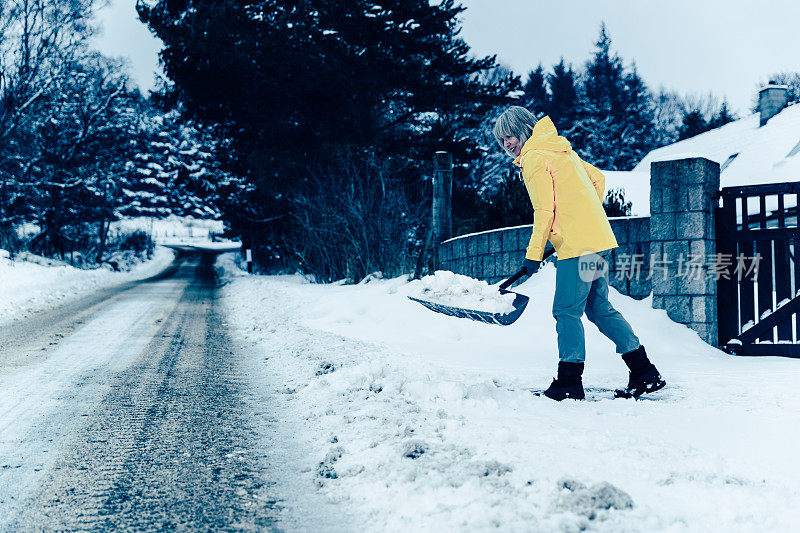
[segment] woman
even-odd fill
[[[546,117],[538,121],[526,108],[512,106],[497,119],[493,133],[498,142],[522,170],[522,175],[534,208],[534,226],[524,263],[528,276],[534,274],[539,268],[547,240],[551,242],[558,256],[555,294],[552,311],[556,322],[559,357],[557,376],[544,394],[550,398],[560,401],[566,398],[583,399],[582,375],[585,357],[584,333],[581,318],[584,313],[615,346],[630,370],[628,387],[615,392],[617,397],[636,397],[662,388],[665,384],[629,324],[608,300],[608,269],[605,257],[608,251],[618,246],[602,205],[605,181],[603,174],[596,168],[580,159],[566,138],[559,136],[550,118]]]

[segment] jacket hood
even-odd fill
[[[521,160],[528,152],[536,150],[544,150],[556,152],[568,152],[572,150],[571,144],[564,136],[559,136],[555,127],[549,116],[545,116],[535,125],[530,137],[523,146],[519,157],[514,160],[514,164],[521,167]]]

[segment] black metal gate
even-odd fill
[[[730,352],[743,355],[774,355],[800,357],[800,264],[795,259],[800,248],[800,231],[797,224],[800,193],[800,182],[723,188],[721,192],[722,204],[717,213],[717,256],[719,343]]]

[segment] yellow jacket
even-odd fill
[[[541,260],[547,239],[553,244],[559,260],[611,249],[618,245],[602,205],[605,182],[603,174],[593,166],[580,159],[567,139],[558,135],[554,125],[549,117],[544,117],[535,126],[530,137],[523,146],[519,157],[514,160],[514,164],[522,168],[522,175],[533,205],[534,213],[534,225],[531,239],[526,252],[526,259]]]

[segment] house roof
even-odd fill
[[[652,151],[632,170],[648,172],[651,162],[677,158],[683,154],[699,155],[720,163],[721,167],[720,183],[722,187],[800,180],[800,105],[790,105],[774,116],[764,126],[759,127],[759,114],[753,114],[691,138]]]
[[[604,171],[606,178],[606,189],[621,188],[625,190],[626,199],[632,202],[632,215],[649,216],[649,172],[651,162],[691,157],[705,157],[719,163],[721,167],[720,182],[721,187],[793,181],[800,181],[800,104],[788,106],[769,120],[764,126],[759,127],[760,115],[756,113],[688,139],[653,150],[629,172]]]

